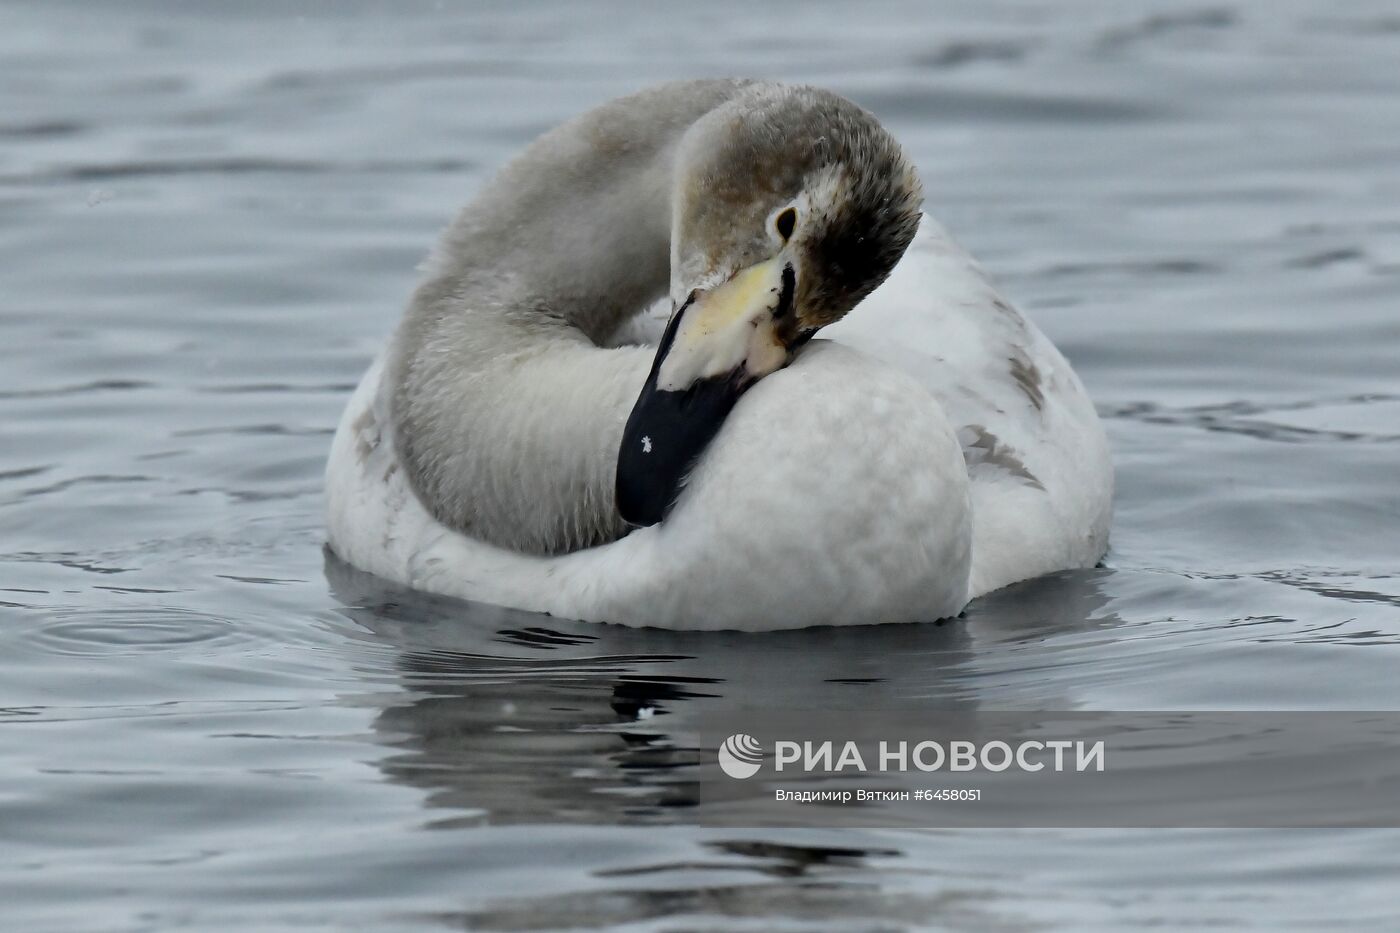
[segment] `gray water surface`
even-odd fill
[[[1393,831],[785,831],[694,828],[674,796],[685,769],[664,738],[698,709],[1398,709],[1400,699],[1400,14],[1390,2],[1064,2],[584,4],[10,2],[0,9],[0,912],[5,930],[623,929],[1395,929],[1400,835]],[[395,592],[322,557],[321,468],[345,398],[393,325],[436,233],[497,165],[542,130],[603,100],[664,78],[728,73],[821,82],[872,108],[916,155],[933,210],[1072,359],[1106,418],[1119,473],[1117,513],[1106,567],[1010,588],[943,625],[752,635],[634,631],[477,608]]]

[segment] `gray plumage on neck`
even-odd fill
[[[823,170],[839,171],[842,192],[811,237],[800,303],[814,327],[838,318],[888,274],[913,235],[918,216],[918,180],[893,141],[865,111],[828,92],[747,81],[700,81],[666,85],[606,104],[545,134],[502,170],[456,218],[433,256],[390,348],[388,387],[398,457],[417,496],[442,525],[497,545],[529,553],[559,553],[615,540],[628,530],[615,509],[613,484],[622,429],[652,361],[650,348],[600,348],[608,334],[660,297],[756,260],[767,246],[764,218],[782,199],[793,197]]]

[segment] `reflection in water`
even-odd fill
[[[666,631],[572,622],[523,612],[415,593],[356,570],[327,553],[326,572],[345,615],[393,647],[395,675],[404,693],[391,695],[375,722],[376,733],[394,752],[378,764],[391,779],[426,790],[430,805],[456,811],[437,825],[530,822],[648,823],[685,822],[698,797],[692,769],[701,751],[687,742],[697,716],[761,711],[877,710],[895,712],[971,710],[982,706],[974,657],[979,650],[1003,652],[1018,643],[1034,644],[1048,634],[1110,626],[1114,618],[1094,615],[1104,604],[1092,573],[1067,575],[1019,587],[976,604],[972,619],[937,624],[826,628],[767,633]],[[1042,693],[1043,708],[1071,709],[1072,697]]]
[[[907,924],[939,923],[940,928],[1006,931],[1037,929],[1035,925],[996,916],[988,911],[982,890],[961,890],[936,894],[891,896],[875,881],[785,879],[772,882],[719,885],[690,884],[673,888],[636,888],[505,900],[491,909],[433,917],[455,929],[498,930],[600,929],[670,917],[706,917],[715,925],[699,929],[739,929],[726,924],[744,922],[773,923],[789,929],[793,923],[822,923],[818,930],[883,931],[908,929]],[[768,929],[774,927],[745,925],[741,929]]]
[[[435,829],[531,824],[659,825],[692,823],[699,796],[693,773],[702,750],[686,742],[697,715],[750,710],[973,710],[983,705],[976,654],[1035,644],[1051,634],[1111,627],[1095,572],[1041,581],[980,601],[966,618],[939,624],[812,629],[769,633],[680,632],[580,623],[409,591],[360,572],[327,553],[325,569],[342,614],[392,649],[392,668],[401,692],[374,694],[376,738],[391,751],[375,763],[389,780],[424,791],[426,806],[446,814],[427,825]],[[723,918],[720,923],[820,924],[819,929],[884,930],[931,922],[981,929],[1026,929],[1019,911],[957,882],[927,883],[928,867],[912,865],[899,837],[816,831],[730,829],[702,835],[693,854],[675,860],[653,859],[590,872],[602,889],[500,896],[482,908],[425,917],[450,928],[505,930],[599,929],[676,916]],[[1063,710],[1071,698],[1042,692],[1045,703]]]
[[[390,653],[376,663],[391,670],[399,691],[375,695],[374,735],[392,751],[375,763],[391,781],[424,791],[438,828],[488,824],[699,825],[802,825],[807,814],[777,814],[746,789],[698,783],[712,765],[714,724],[782,722],[827,738],[857,737],[856,725],[949,724],[946,714],[978,714],[955,728],[981,729],[998,738],[1114,738],[1115,772],[1131,776],[1115,784],[998,776],[996,816],[971,811],[932,817],[927,825],[1050,825],[1060,815],[1075,825],[1294,825],[1296,797],[1259,805],[1257,782],[1231,776],[1230,766],[1212,764],[1221,734],[1321,795],[1347,792],[1330,735],[1290,720],[1202,720],[1185,727],[1179,717],[1069,721],[1062,714],[1079,708],[1075,680],[1084,664],[1101,670],[1123,650],[1151,656],[1124,620],[1106,609],[1101,573],[1072,573],[1030,582],[975,602],[965,618],[939,624],[822,628],[768,633],[667,631],[573,622],[408,591],[355,570],[327,555],[326,571],[345,614]],[[1358,799],[1350,810],[1317,806],[1345,824],[1388,825],[1387,815]],[[1372,748],[1378,758],[1346,757],[1353,767],[1390,781],[1395,759]],[[897,808],[860,811],[864,826],[901,825]],[[830,777],[797,775],[786,780],[788,788],[832,788]],[[1151,756],[1167,748],[1191,766],[1164,769]],[[1042,715],[1011,720],[995,715],[1017,704]],[[1196,804],[1202,781],[1211,785],[1215,809]],[[1292,725],[1296,742],[1269,739],[1275,728]],[[775,841],[767,835],[730,854],[751,853]],[[882,787],[919,787],[888,777]],[[804,851],[800,858],[822,862],[826,856]],[[850,815],[824,825],[853,825]],[[788,859],[784,872],[803,870]]]

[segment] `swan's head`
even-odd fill
[[[668,513],[688,472],[742,393],[756,381],[788,364],[796,351],[822,327],[840,319],[886,278],[914,237],[920,219],[921,189],[916,172],[897,142],[863,109],[827,91],[759,85],[699,119],[680,140],[672,191],[671,290],[673,312],[648,379],[627,423],[619,454],[616,501],[623,518],[635,525],[654,525]]]

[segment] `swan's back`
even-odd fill
[[[971,597],[1055,570],[1092,566],[1105,554],[1111,511],[1113,476],[1107,441],[1091,400],[1066,360],[1037,327],[1001,298],[980,266],[931,218],[925,215],[918,236],[889,279],[845,319],[827,330],[829,337],[885,361],[912,376],[938,400],[963,445],[970,484],[973,520]]]

